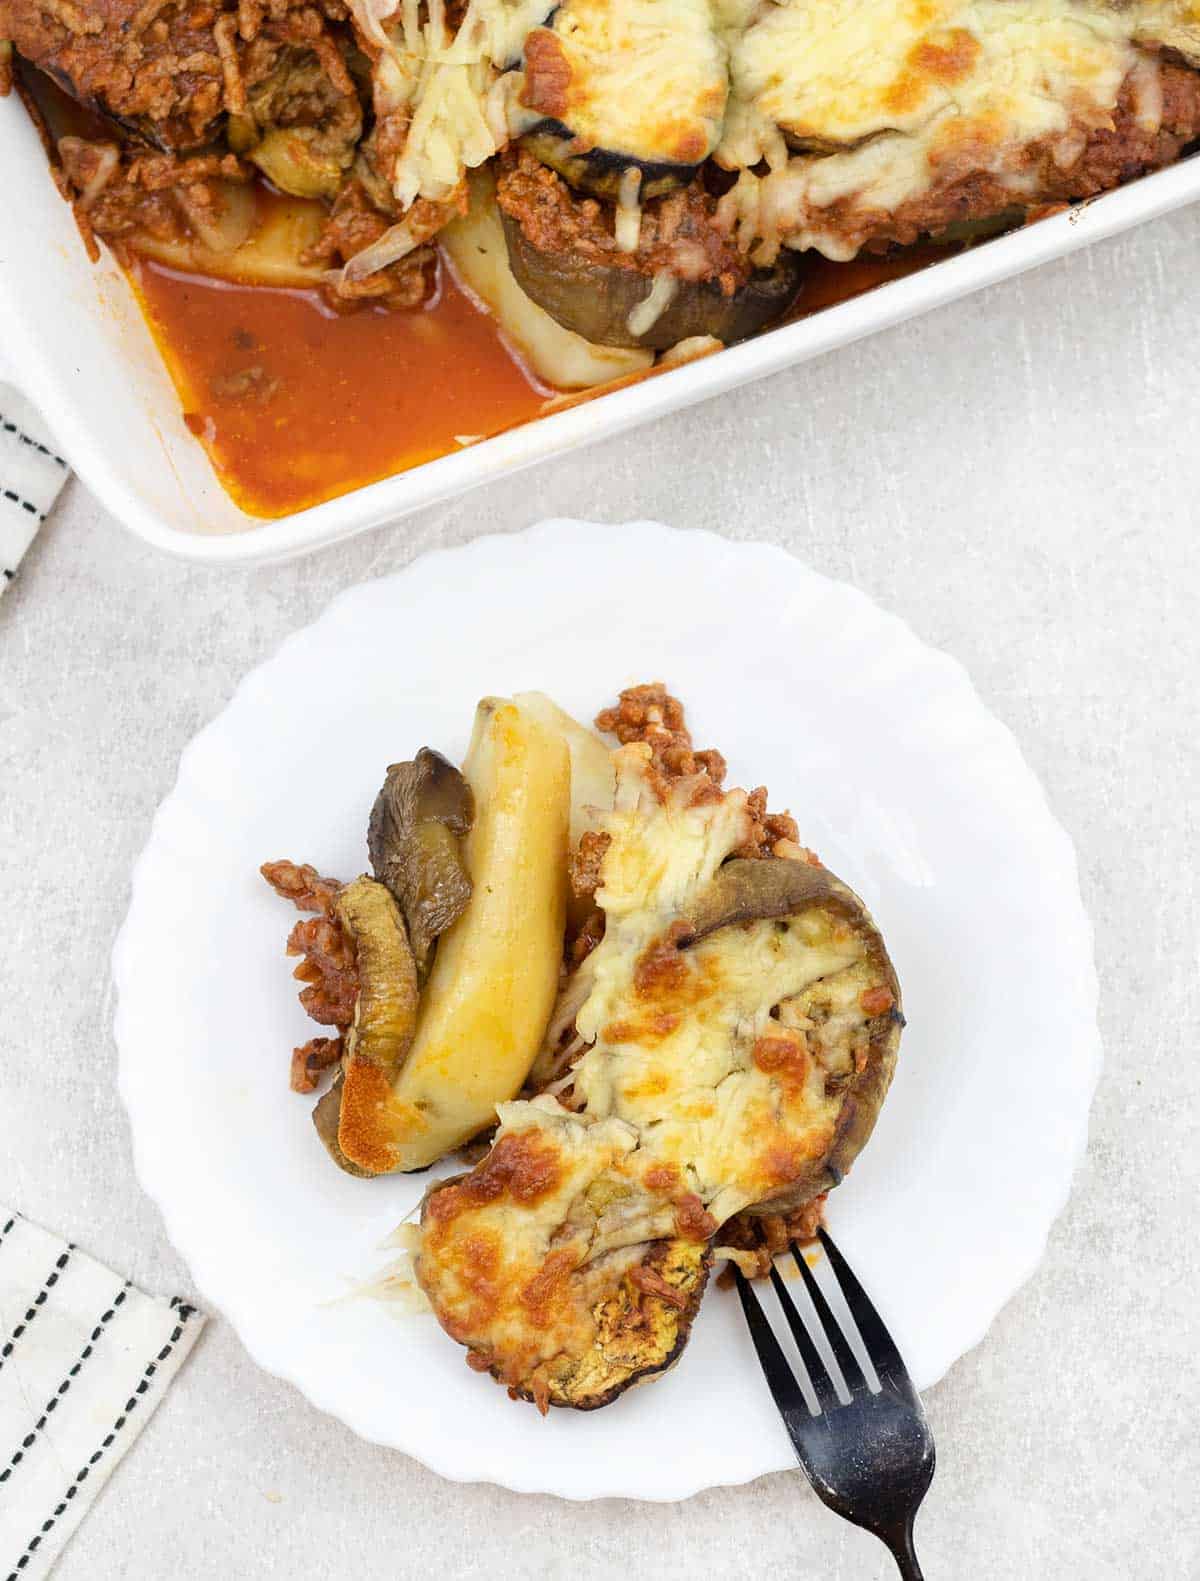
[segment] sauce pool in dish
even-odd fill
[[[316,291],[245,285],[179,272],[142,258],[131,268],[131,279],[181,401],[188,427],[204,446],[224,486],[242,509],[257,517],[281,517],[459,449],[462,445],[535,417],[555,392],[538,383],[508,348],[494,320],[461,290],[443,265],[436,293],[426,306],[408,313],[366,309],[342,316],[329,311]]]
[[[187,422],[234,501],[251,516],[273,519],[320,503],[538,417],[559,394],[537,380],[506,341],[496,321],[461,288],[442,262],[436,292],[424,307],[404,313],[365,308],[349,314],[333,314],[315,290],[279,289],[187,274],[142,257],[130,268],[130,279],[179,395]],[[950,249],[930,246],[839,264],[813,259],[794,318],[821,310],[945,257]],[[574,401],[605,394],[602,386],[573,396]]]

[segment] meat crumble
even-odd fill
[[[318,913],[296,922],[288,936],[286,952],[290,957],[302,956],[292,975],[305,985],[298,998],[313,1021],[336,1029],[337,1036],[314,1038],[292,1051],[289,1083],[294,1091],[305,1093],[315,1091],[323,1075],[341,1059],[344,1035],[352,1023],[359,989],[355,943],[338,920],[334,907],[342,883],[320,875],[314,867],[285,860],[264,863],[259,870],[275,892],[304,912]]]
[[[642,208],[637,249],[626,253],[616,243],[613,205],[575,196],[566,182],[523,148],[502,156],[496,199],[502,212],[517,222],[531,244],[542,252],[570,254],[590,263],[629,270],[648,276],[668,272],[688,281],[717,281],[725,295],[729,296],[748,280],[753,267],[716,223],[717,202],[698,179],[680,191],[647,202]]]

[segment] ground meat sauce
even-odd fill
[[[197,220],[217,221],[225,204],[219,182],[248,182],[254,173],[235,156],[210,154],[181,157],[157,153],[124,154],[118,144],[64,136],[57,145],[61,167],[76,197],[77,211],[96,235],[111,243],[120,243],[137,231],[163,242],[188,239]]]
[[[341,1035],[334,1038],[317,1037],[294,1049],[291,1061],[290,1086],[293,1091],[302,1094],[308,1094],[317,1090],[322,1074],[340,1061],[345,1046]]]
[[[768,1278],[774,1258],[785,1252],[793,1241],[801,1244],[813,1240],[823,1223],[826,1194],[821,1194],[791,1213],[784,1215],[757,1215],[747,1212],[736,1215],[722,1227],[718,1241],[719,1245],[733,1248],[744,1254],[737,1262],[748,1278]],[[718,1285],[727,1286],[732,1283],[732,1274],[726,1269],[718,1278]]]
[[[615,243],[613,206],[575,195],[565,181],[523,149],[501,157],[496,199],[502,211],[517,221],[530,243],[542,253],[567,255],[597,265],[629,270],[649,276],[668,272],[688,281],[717,281],[727,296],[747,282],[753,267],[716,223],[716,201],[699,181],[659,199],[650,200],[643,207],[636,251],[624,252]]]
[[[620,743],[645,742],[651,747],[653,767],[668,780],[704,774],[719,788],[728,769],[725,760],[716,750],[697,751],[693,745],[691,734],[686,725],[683,704],[667,693],[664,683],[654,682],[628,688],[621,692],[617,704],[600,712],[595,721],[597,730],[615,736]]]
[[[83,103],[106,113],[164,149],[187,151],[213,141],[223,111],[243,112],[249,90],[276,68],[278,50],[289,43],[311,46],[329,63],[327,21],[344,21],[348,13],[338,0],[197,0],[180,4],[172,0],[51,0],[0,0],[0,37],[9,38],[25,60],[47,72]]]
[[[343,1052],[343,1035],[352,1023],[359,990],[355,943],[338,920],[334,907],[342,883],[320,875],[314,867],[282,860],[262,864],[260,873],[280,897],[290,901],[301,911],[319,913],[296,922],[289,934],[285,952],[291,957],[302,956],[292,975],[305,985],[298,996],[307,1013],[320,1024],[338,1029],[336,1038],[316,1038],[293,1050],[290,1067],[290,1087],[303,1094],[316,1090],[322,1075],[336,1064]]]
[[[611,841],[611,835],[596,831],[584,831],[578,849],[571,853],[569,860],[569,875],[572,891],[577,899],[591,899],[598,885],[600,868]]]
[[[341,187],[317,242],[303,254],[303,262],[322,264],[331,271],[339,271],[350,259],[380,239],[394,221],[394,216],[378,207],[363,179],[351,179]],[[392,310],[415,308],[427,299],[433,289],[435,254],[431,247],[422,245],[398,262],[354,282],[338,278],[335,290],[324,293],[336,310],[346,310],[366,301]],[[446,222],[448,212],[466,212],[466,190],[464,185],[449,205],[417,199],[405,220],[415,238],[431,238]]]

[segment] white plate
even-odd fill
[[[831,1202],[830,1222],[896,1335],[922,1388],[983,1337],[996,1312],[1035,1267],[1085,1141],[1087,1109],[1099,1066],[1090,929],[1080,902],[1073,851],[1009,732],[987,713],[962,670],[852,588],[813,573],[781,550],[643,523],[617,527],[558,522],[425,557],[401,574],[352,589],[243,682],[225,711],[191,743],[135,872],[130,911],[115,950],[121,1090],[131,1118],[137,1169],[206,1298],[226,1313],[254,1357],[367,1438],[408,1451],[445,1476],[576,1497],[678,1498],[793,1463],[730,1293],[712,1288],[683,1361],[671,1374],[596,1414],[537,1413],[473,1371],[431,1317],[400,1317],[370,1299],[335,1299],[382,1263],[376,1245],[417,1200],[429,1176],[353,1181],[332,1169],[286,1079],[289,1050],[314,1030],[297,1003],[282,945],[294,915],[256,875],[261,860],[287,856],[347,878],[364,867],[366,818],[385,765],[427,743],[461,756],[478,696],[541,687],[584,719],[631,682],[662,677],[686,701],[697,740],[728,755],[732,783],[763,784],[798,816],[802,836],[865,897],[887,936],[904,988],[909,1021],[896,1080],[871,1145]]]

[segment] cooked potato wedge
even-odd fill
[[[344,1105],[338,1140],[345,1157],[372,1170],[421,1170],[474,1135],[493,1120],[496,1105],[517,1093],[536,1055],[556,994],[564,928],[567,842],[570,807],[570,759],[564,738],[512,701],[488,697],[479,704],[472,740],[462,770],[475,799],[476,818],[462,848],[474,891],[464,914],[440,939],[434,964],[423,992],[412,1046],[398,1074],[378,1093],[374,1106],[357,1108],[352,1123]]]
[[[581,835],[596,824],[598,814],[611,809],[615,791],[615,767],[611,750],[596,731],[580,723],[543,692],[516,693],[514,702],[546,727],[559,733],[566,743],[570,757],[571,779],[570,841],[572,849],[577,848]]]
[[[322,283],[323,266],[300,262],[302,256],[318,239],[327,213],[322,204],[298,198],[284,198],[267,208],[261,205],[241,238],[233,231],[224,246],[219,238],[210,237],[208,243],[197,238],[163,239],[144,232],[134,232],[128,241],[135,252],[172,268],[231,280],[240,284],[273,286],[284,288],[311,288]],[[254,196],[252,188],[230,188],[244,195],[234,201],[242,205]]]

